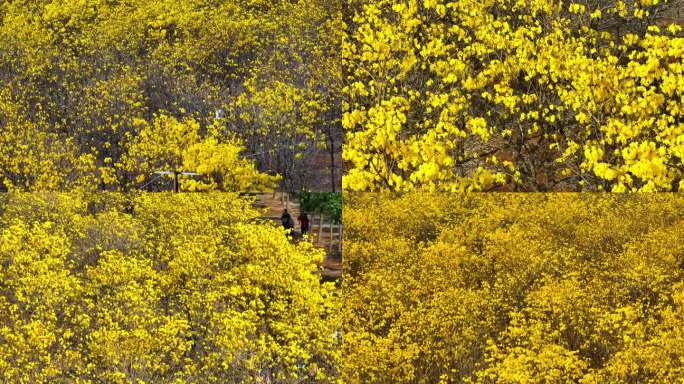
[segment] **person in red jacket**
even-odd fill
[[[310,221],[308,215],[304,212],[303,212],[298,216],[298,220],[300,224],[300,227],[302,236],[306,234],[309,231],[310,227]]]

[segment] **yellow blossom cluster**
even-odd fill
[[[677,383],[684,375],[684,242],[684,199],[672,194],[447,194],[416,192],[397,196],[377,194],[347,194],[343,214],[345,226],[344,250],[342,379],[347,383]]]
[[[321,283],[317,268],[324,254],[306,242],[293,244],[282,229],[260,220],[250,201],[233,193],[173,194],[83,194],[37,193],[0,195],[0,382],[18,383],[179,383],[336,382],[339,349],[337,301],[332,283]]]
[[[180,121],[173,117],[159,114],[151,125],[143,120],[137,120],[138,134],[132,138],[128,151],[122,158],[121,168],[136,176],[136,180],[139,184],[155,177],[154,171],[159,170],[180,172],[191,171],[198,175],[191,177],[181,177],[179,181],[182,190],[195,191],[213,190],[236,191],[267,189],[274,187],[279,177],[257,172],[254,163],[239,157],[244,148],[240,139],[228,137],[220,133],[220,127],[217,123],[206,128],[204,137],[200,134],[201,126],[196,120],[189,118]]]
[[[642,1],[622,0],[567,2],[556,0],[357,0],[350,3],[342,52],[346,83],[343,124],[346,134],[344,157],[349,165],[343,188],[353,191],[404,190],[416,189],[450,191],[499,189],[533,191],[567,190],[648,191],[677,191],[684,187],[682,101],[684,93],[684,33],[673,17],[682,4],[679,0]]]

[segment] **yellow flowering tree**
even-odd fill
[[[286,178],[288,190],[298,190],[297,186],[304,186],[309,175],[306,171],[315,154],[325,147],[325,138],[315,126],[321,121],[326,108],[320,101],[321,96],[313,94],[307,95],[298,87],[278,81],[259,88],[253,80],[246,84],[246,92],[241,95],[235,104],[235,108],[230,120],[233,121],[245,131],[245,137],[266,167],[276,170]]]
[[[94,158],[86,154],[79,154],[73,140],[62,141],[56,132],[46,129],[46,124],[44,120],[36,121],[27,120],[22,114],[12,97],[10,88],[0,89],[0,124],[3,128],[0,137],[0,190],[24,191],[35,189],[48,190],[77,188],[93,182],[93,177],[88,177],[94,169]]]
[[[274,187],[279,177],[258,172],[253,163],[239,156],[244,149],[239,139],[229,139],[224,135],[218,135],[216,126],[207,127],[205,135],[200,134],[200,123],[190,117],[181,120],[165,115],[158,115],[152,124],[148,124],[143,120],[139,120],[138,124],[142,125],[137,136],[133,137],[128,151],[124,156],[121,167],[130,173],[140,185],[148,185],[158,177],[154,172],[171,172],[170,178],[174,177],[173,173],[189,172],[197,174],[198,178],[188,178],[181,175],[179,182],[183,188],[190,191],[205,190],[222,190],[237,191],[266,189]]]
[[[346,136],[344,157],[350,166],[344,182],[346,190],[530,190],[539,191],[558,190],[671,191],[680,189],[682,180],[681,133],[682,55],[682,28],[669,17],[682,5],[679,0],[566,2],[554,0],[516,1],[384,0],[386,1],[351,1],[347,15],[347,32],[343,45],[346,102],[343,120]]]

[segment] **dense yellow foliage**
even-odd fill
[[[13,194],[0,196],[0,381],[14,383],[174,383],[336,382],[336,362],[339,357],[337,303],[331,283],[321,284],[316,269],[324,254],[306,242],[292,244],[280,227],[257,220],[259,214],[235,194],[152,194],[142,195]]]
[[[149,186],[151,163],[144,159],[131,170],[131,146],[135,146],[145,127],[164,128],[169,118],[196,127],[197,138],[192,170],[212,174],[199,181],[203,188],[213,186],[226,190],[249,189],[251,182],[244,176],[254,173],[251,168],[291,180],[326,141],[321,124],[339,116],[339,36],[342,32],[339,1],[190,0],[19,0],[0,3],[0,190],[62,190],[77,187],[123,191]],[[261,187],[267,175],[256,174],[254,190]],[[272,118],[281,113],[287,117],[287,127]],[[220,165],[205,163],[221,157],[232,162]],[[227,175],[229,169],[240,175],[236,185],[228,185],[236,175]],[[289,102],[279,105],[271,99],[275,94]],[[154,188],[163,190],[165,185],[157,183]],[[209,127],[215,127],[213,134],[208,134]]]
[[[343,343],[342,375],[345,383],[680,383],[684,370],[684,199],[671,195],[524,194],[427,195],[423,193],[398,197],[371,195],[347,196],[345,203]]]
[[[147,124],[143,119],[135,122],[140,125],[138,134],[132,138],[128,153],[123,156],[124,169],[128,170],[131,175],[137,175],[137,180],[144,181],[151,177],[156,170],[174,170],[178,172],[190,170],[199,175],[199,180],[195,177],[179,180],[182,188],[190,191],[205,190],[219,190],[239,191],[265,189],[274,187],[279,178],[258,172],[252,162],[238,156],[244,150],[239,139],[227,138],[219,133],[220,126],[216,124],[206,128],[207,132],[204,136],[200,135],[200,125],[196,120],[188,118],[181,121],[169,116],[161,115],[156,117],[152,124]]]
[[[561,190],[670,191],[684,188],[684,103],[684,37],[681,27],[664,18],[684,5],[680,0],[593,0],[578,2],[554,0],[355,0],[348,11],[348,32],[342,47],[347,84],[343,124],[346,131],[344,158],[351,166],[344,180],[344,189],[355,191],[380,190],[485,190],[500,188],[523,190]]]

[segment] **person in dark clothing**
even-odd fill
[[[294,228],[294,222],[292,218],[287,209],[286,208],[281,216],[281,223],[285,230],[292,229]]]
[[[306,234],[309,231],[310,227],[310,222],[307,213],[303,212],[299,215],[298,219],[300,226],[302,236]]]

